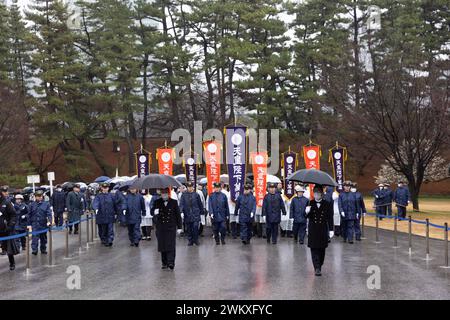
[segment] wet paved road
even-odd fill
[[[72,259],[64,260],[63,233],[55,234],[55,267],[48,267],[46,257],[32,256],[32,271],[28,276],[25,272],[25,260],[22,254],[17,257],[17,268],[15,272],[8,271],[7,257],[0,257],[0,298],[5,299],[240,299],[434,299],[450,299],[450,270],[439,268],[443,263],[444,242],[436,240],[431,241],[431,261],[425,261],[425,239],[418,237],[413,238],[413,256],[409,256],[407,251],[408,241],[405,235],[399,236],[399,249],[393,249],[392,232],[380,230],[380,244],[374,243],[374,229],[366,228],[366,240],[352,245],[342,243],[340,238],[335,238],[328,249],[322,277],[314,277],[309,248],[292,243],[292,239],[282,238],[277,245],[268,245],[264,239],[255,239],[250,246],[243,246],[239,240],[228,239],[226,246],[216,246],[210,237],[204,236],[200,247],[187,247],[184,237],[178,241],[176,267],[174,271],[160,270],[160,257],[156,249],[156,240],[142,242],[139,248],[128,247],[126,229],[120,228],[113,249],[102,247],[97,241],[79,255],[77,245],[79,239],[74,235],[71,239]],[[69,290],[66,286],[67,277],[66,268],[71,265],[78,265],[81,269],[81,290]],[[378,265],[381,269],[381,290],[369,290],[366,283],[369,276],[366,272],[369,265]]]

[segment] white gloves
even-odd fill
[[[211,219],[214,219],[214,215],[212,213],[211,215]]]
[[[363,214],[364,218],[366,215],[365,211]]]
[[[329,231],[329,237],[330,239],[334,237],[334,231]]]
[[[0,214],[1,217],[3,215],[1,211]]]
[[[24,219],[26,218],[26,215],[22,215],[21,218]]]
[[[358,220],[360,218],[360,214],[357,214],[356,217]]]
[[[177,229],[177,233],[179,236],[182,232],[182,229]]]
[[[251,211],[250,217],[253,218],[254,217],[254,213],[252,212]]]
[[[341,212],[341,216],[345,218],[345,213],[343,212]]]
[[[181,218],[184,219],[184,213],[181,213]]]
[[[375,195],[375,198],[379,198],[378,195]]]
[[[312,206],[307,206],[305,210],[305,213],[308,214],[310,213],[311,207]]]
[[[48,227],[51,226],[51,222],[47,222],[47,225]]]
[[[126,210],[123,210],[123,215],[126,215]]]
[[[154,215],[158,215],[159,213],[159,209],[155,209],[154,211]]]
[[[98,210],[95,210],[95,214],[98,214]]]

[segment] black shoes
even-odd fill
[[[221,240],[221,244],[224,245],[226,244],[224,240]]]
[[[321,276],[321,270],[320,269],[316,269],[315,272],[315,276]]]
[[[174,270],[174,264],[173,266],[172,264],[168,266],[170,270]]]
[[[131,243],[130,246],[133,247],[139,247],[139,243]]]
[[[198,242],[194,242],[195,245],[198,246],[201,244],[197,241]]]
[[[36,256],[38,253],[39,252],[36,251],[32,252],[32,254]]]
[[[220,245],[220,242],[218,241],[216,241],[216,245]]]
[[[193,242],[189,242],[188,245],[189,246],[193,246]]]
[[[41,251],[41,254],[46,255],[47,253],[47,251]]]
[[[15,270],[15,264],[10,264],[10,268],[9,266],[10,271],[11,271]]]
[[[245,245],[247,245],[247,241],[244,240],[241,242]]]
[[[300,245],[304,245],[304,241],[300,241],[299,243]]]
[[[355,243],[352,241],[347,242],[350,244],[351,244]]]
[[[166,269],[169,267],[166,265],[162,265],[161,269],[165,270]]]

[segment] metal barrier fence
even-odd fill
[[[48,259],[48,265],[53,267],[53,235],[54,231],[65,231],[65,236],[64,259],[70,259],[69,244],[69,228],[74,225],[78,224],[78,248],[79,253],[83,253],[82,232],[82,223],[86,221],[86,249],[89,249],[89,244],[98,239],[98,235],[95,220],[95,214],[87,214],[87,217],[74,222],[69,223],[66,216],[64,221],[64,225],[59,227],[53,227],[35,231],[28,231],[24,233],[13,235],[6,237],[0,237],[0,241],[9,240],[14,240],[22,237],[26,237],[26,268],[27,272],[31,270],[30,248],[32,237],[48,232],[48,244],[49,248]],[[409,215],[407,219],[394,215],[380,215],[367,213],[368,216],[374,216],[376,221],[375,226],[375,243],[381,243],[379,237],[379,218],[394,219],[394,225],[393,238],[394,244],[393,248],[399,248],[398,243],[398,230],[397,221],[408,221],[408,251],[409,255],[413,255],[412,246],[412,223],[425,225],[426,229],[426,234],[425,238],[426,244],[425,260],[431,260],[430,253],[430,227],[442,229],[444,233],[444,263],[442,268],[449,268],[449,257],[448,222],[444,226],[433,224],[427,218],[425,221],[415,220]],[[365,222],[364,215],[361,218],[361,235],[364,236]]]

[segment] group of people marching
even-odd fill
[[[360,219],[367,212],[362,195],[358,192],[356,183],[345,181],[342,192],[338,193],[334,188],[315,185],[312,194],[304,185],[295,185],[295,196],[290,199],[283,196],[282,184],[270,183],[261,208],[257,207],[252,185],[247,184],[244,188],[244,193],[239,195],[235,202],[231,201],[230,193],[225,183],[214,183],[212,192],[209,196],[201,184],[197,186],[190,182],[176,191],[172,189],[152,190],[139,190],[130,188],[126,191],[111,192],[109,183],[102,183],[97,193],[81,192],[80,185],[74,185],[73,190],[67,193],[59,185],[48,200],[43,191],[39,190],[35,192],[33,201],[26,201],[21,194],[11,197],[6,186],[0,188],[0,237],[25,233],[30,226],[33,232],[45,230],[51,225],[62,226],[64,222],[64,212],[68,212],[69,233],[78,234],[78,221],[85,212],[92,210],[95,214],[99,237],[104,246],[112,247],[114,239],[114,223],[118,221],[127,227],[130,246],[138,247],[141,240],[151,240],[151,231],[155,225],[158,244],[158,250],[161,254],[162,268],[174,270],[175,264],[176,235],[187,235],[188,246],[199,245],[199,239],[206,225],[211,224],[216,245],[226,245],[226,235],[230,234],[235,239],[240,236],[243,245],[249,245],[253,236],[266,238],[267,243],[277,244],[279,231],[282,237],[286,236],[303,245],[308,234],[308,242],[316,275],[320,276],[327,246],[333,236],[341,236],[344,242],[353,243],[361,240]],[[404,217],[409,200],[409,191],[402,182],[394,193],[381,184],[374,192],[376,212],[381,215],[388,213],[393,200],[397,205],[399,216]],[[25,236],[17,239],[2,241],[3,254],[8,255],[11,271],[15,268],[14,256],[20,252],[20,247],[25,248]],[[47,233],[43,232],[32,236],[32,254],[46,254]]]

